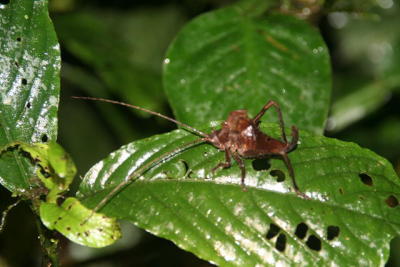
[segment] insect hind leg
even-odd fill
[[[293,168],[290,160],[287,154],[286,153],[282,153],[281,155],[289,172],[289,175],[291,178],[294,190],[296,194],[305,199],[309,199],[309,197],[304,193],[300,190],[296,182]]]
[[[295,126],[292,126],[291,131],[292,129],[292,134],[291,132],[292,137],[291,141],[287,146],[285,150],[286,154],[287,153],[291,151],[294,150],[297,145],[299,137],[298,130],[299,129]]]
[[[241,171],[241,186],[243,191],[247,191],[245,184],[246,171],[244,163],[240,156],[234,152],[233,157],[238,164]]]
[[[282,134],[282,138],[284,142],[284,143],[288,143],[287,140],[285,131],[284,127],[284,123],[283,118],[280,107],[278,103],[272,100],[269,100],[259,112],[253,119],[253,121],[256,125],[260,123],[260,120],[261,118],[269,108],[273,106],[277,112],[280,126]]]

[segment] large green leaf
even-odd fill
[[[370,151],[354,144],[320,136],[312,136],[301,130],[298,148],[289,154],[300,189],[308,195],[310,199],[301,198],[293,192],[288,173],[282,160],[276,158],[262,162],[250,160],[245,161],[247,172],[246,182],[248,190],[244,192],[240,186],[240,170],[235,163],[231,168],[211,174],[210,169],[225,159],[222,152],[207,144],[202,144],[165,159],[118,193],[100,210],[105,214],[130,221],[150,232],[173,241],[180,247],[216,264],[227,266],[263,266],[267,265],[320,266],[336,265],[341,266],[382,266],[388,258],[390,240],[400,232],[400,216],[399,212],[400,182],[391,165],[384,159]],[[197,138],[180,129],[169,133],[134,142],[124,146],[93,167],[86,175],[78,193],[85,204],[93,208],[118,184],[142,166],[163,154]],[[274,124],[262,124],[262,129],[273,136],[279,136],[279,128]]]
[[[170,47],[165,60],[164,83],[167,96],[177,118],[192,125],[202,125],[211,119],[224,120],[230,111],[241,108],[248,109],[254,116],[268,100],[275,100],[281,105],[287,125],[295,124],[301,128],[317,133],[322,133],[327,115],[331,87],[329,57],[326,47],[318,31],[305,22],[286,15],[273,15],[263,16],[235,7],[231,7],[202,15],[187,24]],[[276,122],[276,116],[268,115],[264,120]]]
[[[0,148],[15,141],[30,143],[43,142],[56,139],[57,131],[57,110],[59,98],[59,82],[60,54],[58,42],[52,24],[48,15],[46,0],[22,0],[18,1],[11,1],[7,4],[0,4],[0,118]],[[30,188],[33,183],[32,178],[34,174],[30,163],[15,152],[4,154],[0,159],[0,182],[11,191],[21,192]]]

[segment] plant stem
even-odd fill
[[[39,217],[35,215],[36,219],[36,223],[38,231],[39,236],[38,236],[40,243],[43,255],[42,264],[43,267],[59,267],[58,248],[59,240],[53,237],[54,233],[54,232],[47,229],[41,222]]]

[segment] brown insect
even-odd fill
[[[163,118],[173,122],[203,138],[199,139],[175,150],[167,153],[149,162],[143,166],[126,180],[117,186],[95,207],[94,211],[98,210],[119,191],[124,187],[130,183],[153,165],[167,157],[177,153],[187,148],[203,142],[208,142],[220,150],[225,152],[225,162],[221,162],[210,171],[214,172],[219,168],[230,168],[232,157],[238,164],[241,170],[241,183],[243,190],[246,190],[245,183],[246,172],[244,163],[242,158],[263,158],[269,156],[278,156],[282,157],[286,165],[293,184],[294,191],[301,197],[308,198],[305,194],[300,191],[295,180],[294,172],[289,158],[287,154],[296,148],[298,140],[298,128],[292,125],[292,138],[289,143],[286,137],[282,115],[278,103],[269,100],[254,118],[249,118],[246,110],[236,110],[231,112],[226,121],[223,122],[221,129],[212,131],[210,134],[205,133],[186,124],[178,121],[159,113],[137,106],[121,102],[101,98],[87,97],[74,97],[72,98],[100,101],[116,104],[140,110]],[[282,141],[273,138],[265,134],[259,129],[260,119],[270,107],[274,107],[278,114],[279,122],[282,134]]]
[[[295,192],[303,197],[304,195],[299,189],[295,180],[294,173],[290,160],[287,154],[297,146],[298,138],[298,128],[292,125],[292,138],[290,144],[287,140],[284,128],[284,123],[279,105],[273,101],[269,101],[252,120],[248,117],[247,110],[235,110],[230,113],[226,121],[223,122],[221,130],[215,130],[204,138],[205,141],[210,143],[222,151],[225,151],[225,157],[226,161],[218,164],[212,171],[214,171],[220,167],[225,168],[231,167],[231,157],[237,162],[241,170],[241,185],[245,190],[245,184],[246,170],[242,158],[263,158],[267,156],[282,156],[290,174]],[[275,107],[278,114],[279,122],[282,133],[283,142],[268,136],[259,129],[260,119],[271,106]]]

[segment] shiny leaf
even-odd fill
[[[177,118],[192,125],[202,125],[212,119],[217,120],[225,119],[229,112],[236,109],[248,109],[253,116],[269,100],[275,100],[281,105],[287,125],[294,124],[301,128],[317,133],[322,133],[327,116],[330,93],[330,68],[328,51],[319,33],[310,25],[305,22],[286,15],[272,15],[264,16],[257,13],[244,11],[237,7],[230,7],[202,15],[193,20],[184,27],[171,45],[164,61],[164,84],[168,99]],[[277,122],[276,115],[270,115],[264,120]]]
[[[93,213],[92,210],[86,208],[75,198],[70,197],[65,200],[61,206],[53,203],[49,203],[45,202],[40,205],[40,214],[43,224],[50,229],[54,229],[58,231],[74,242],[91,247],[102,247],[107,246],[115,242],[121,235],[118,223],[115,219],[107,217],[99,213]]]
[[[298,148],[289,154],[299,187],[310,199],[301,198],[293,192],[287,170],[281,159],[273,158],[264,161],[245,159],[247,171],[246,183],[248,191],[243,191],[240,186],[240,170],[235,163],[231,168],[211,173],[211,169],[224,159],[224,154],[209,144],[198,145],[178,154],[165,157],[136,180],[114,196],[101,210],[105,214],[129,221],[157,235],[171,240],[180,247],[218,265],[231,266],[273,266],[282,265],[305,266],[382,266],[388,258],[390,240],[400,232],[400,215],[399,210],[400,182],[389,162],[372,152],[355,144],[324,137],[311,135],[301,129]],[[177,130],[169,133],[134,142],[124,146],[93,167],[86,175],[78,193],[84,204],[94,208],[112,189],[137,171],[140,167],[172,150],[198,138],[182,130]],[[263,131],[279,138],[279,128],[273,124],[262,124]]]
[[[58,42],[52,24],[48,15],[46,0],[38,0],[34,1],[11,1],[7,4],[0,4],[0,96],[0,148],[16,141],[30,143],[45,142],[56,139],[57,131],[57,113],[59,94],[59,82],[60,54]],[[0,183],[8,189],[14,192],[21,192],[31,189],[35,182],[31,179],[35,171],[29,162],[16,152],[0,157]]]

